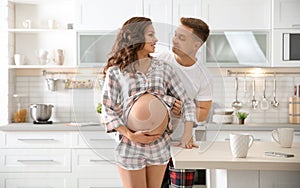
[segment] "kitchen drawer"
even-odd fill
[[[245,133],[250,134],[254,136],[254,140],[257,141],[271,141],[271,131],[218,131],[206,131],[206,140],[209,141],[229,141],[229,134],[235,132]]]
[[[115,148],[116,144],[117,144],[115,140],[111,137],[104,131],[91,132],[89,131],[83,131],[81,132],[77,132],[72,134],[72,147],[75,148]]]
[[[2,188],[67,188],[66,184],[66,180],[63,178],[22,178],[8,178],[4,180],[4,187]]]
[[[39,132],[34,131],[36,132],[8,132],[6,133],[5,142],[5,147],[10,148],[68,148],[70,145],[70,134],[66,132],[43,132],[37,131]]]
[[[88,178],[84,179],[86,178],[82,178],[78,179],[78,184],[79,182],[78,188],[119,188],[123,187],[120,179],[116,180],[117,179],[96,179]]]
[[[113,149],[73,149],[72,154],[73,161],[72,162],[72,166],[73,172],[77,173],[79,177],[85,177],[83,178],[91,177],[95,177],[103,179],[119,179],[118,170],[117,172],[117,167],[114,163],[114,153]]]
[[[0,172],[71,172],[71,153],[70,149],[0,149],[0,152],[2,156]]]
[[[5,143],[4,145],[5,141],[5,134],[2,132],[0,132],[0,148],[4,147]]]

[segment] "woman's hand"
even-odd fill
[[[174,115],[176,116],[180,116],[181,115],[182,103],[180,100],[176,99],[175,100],[174,104],[171,110]]]
[[[133,132],[130,130],[125,126],[119,126],[119,127],[115,129],[121,134],[126,137],[130,140],[134,142],[139,143],[148,144],[155,141],[156,140],[161,137],[161,134],[154,134],[149,131],[139,131]]]
[[[129,139],[134,142],[146,144],[148,144],[153,142],[162,136],[159,134],[151,135],[149,131],[137,131],[135,132],[131,134],[130,133]]]

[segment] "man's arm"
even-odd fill
[[[198,122],[201,122],[206,120],[209,114],[211,107],[212,103],[211,99],[210,101],[196,101],[196,118]]]

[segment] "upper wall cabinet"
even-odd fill
[[[143,8],[141,0],[128,0],[124,1],[116,0],[103,1],[95,0],[76,0],[76,22],[75,26],[77,30],[115,30],[120,28],[125,21],[134,16],[139,16],[143,15]]]
[[[270,29],[271,25],[271,0],[225,0],[227,1],[219,0],[203,0],[203,5],[202,9],[203,11],[203,15],[209,24],[211,29],[216,30],[216,29],[227,30],[232,30],[230,29],[238,30],[243,29],[241,30],[264,29]]]
[[[296,28],[300,28],[300,12],[299,14],[300,8],[300,1],[298,0],[274,0],[274,28],[285,28],[283,29],[291,28],[295,29]]]
[[[201,0],[162,0],[164,1],[158,0],[144,0],[144,9],[143,7],[144,16],[149,17],[153,21],[156,31],[156,35],[158,38],[158,44],[161,45],[170,47],[171,43],[171,39],[173,35],[174,30],[179,23],[179,19],[182,17],[194,17],[201,18]]]
[[[72,67],[76,65],[76,54],[76,33],[72,28],[72,23],[74,23],[74,4],[72,0],[64,0],[60,1],[48,0],[41,1],[37,0],[20,0],[16,1],[9,1],[8,12],[10,12],[8,20],[9,20],[8,26],[9,26],[8,32],[13,38],[12,44],[13,46],[13,50],[9,50],[8,56],[13,60],[14,54],[19,54],[16,56],[21,57],[22,61],[15,61],[16,67],[12,60],[11,64],[11,68],[29,68],[36,67],[38,68],[48,66],[57,66]],[[57,5],[59,1],[59,7]]]

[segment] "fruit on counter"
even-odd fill
[[[26,122],[26,119],[27,109],[22,109],[14,113],[14,121],[15,123],[19,123]]]

